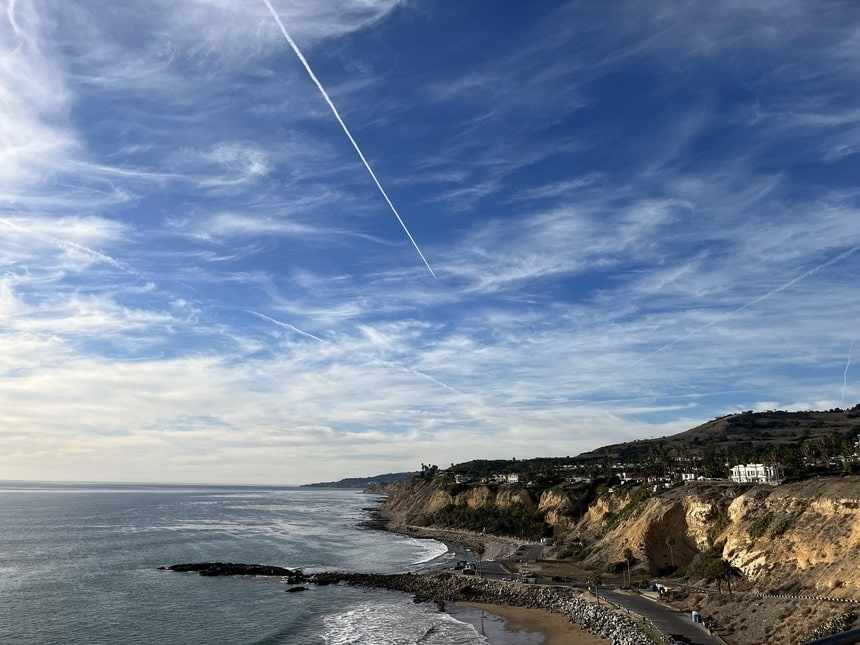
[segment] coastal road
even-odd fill
[[[609,599],[612,603],[648,619],[654,626],[665,634],[679,634],[689,639],[691,643],[698,645],[724,645],[721,640],[708,634],[703,625],[692,622],[690,613],[678,611],[639,594],[624,592],[601,588],[600,592],[603,597]]]
[[[680,635],[688,639],[691,644],[700,645],[724,645],[721,640],[708,634],[703,625],[692,622],[691,613],[679,611],[637,593],[618,591],[611,587],[600,587],[600,596],[625,609],[649,620],[655,628],[668,635]],[[493,579],[500,579],[513,575],[502,566],[506,562],[489,560],[481,563],[482,577]],[[562,583],[553,581],[536,573],[536,584],[581,587],[586,587],[585,583]]]

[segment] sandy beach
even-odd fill
[[[450,612],[482,629],[492,645],[609,645],[611,641],[591,634],[569,620],[566,616],[543,609],[497,604],[473,602],[459,602],[448,607]],[[387,530],[415,537],[435,539],[444,543],[448,548],[448,558],[467,559],[474,555],[471,551],[479,542],[484,548],[483,560],[509,557],[523,541],[510,538],[477,534],[466,531],[409,526],[388,520]],[[481,612],[488,614],[482,618]]]
[[[585,631],[561,614],[555,614],[545,610],[491,604],[462,602],[456,605],[485,611],[490,614],[503,617],[505,621],[504,629],[512,635],[525,634],[539,636],[543,639],[535,641],[530,639],[526,642],[537,642],[546,645],[608,645],[610,641],[595,636]],[[505,643],[521,643],[515,637]],[[491,640],[492,645],[497,645],[496,640]]]

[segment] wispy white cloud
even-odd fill
[[[441,277],[429,282],[333,119],[261,3],[196,0],[183,3],[3,3],[0,17],[5,66],[0,66],[0,379],[0,464],[6,477],[224,480],[292,483],[461,460],[461,455],[495,457],[568,454],[627,439],[671,433],[730,410],[852,404],[860,389],[852,374],[860,219],[856,197],[857,12],[850,6],[827,10],[799,0],[767,4],[624,3],[614,12],[567,1],[512,17],[504,11],[490,33],[466,5],[428,12],[399,2],[272,2],[346,118]],[[451,45],[426,56],[443,32]]]

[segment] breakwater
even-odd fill
[[[606,605],[584,600],[578,591],[569,587],[534,585],[469,577],[443,572],[428,574],[382,574],[343,572],[328,572],[305,574],[300,571],[262,565],[247,565],[231,563],[201,563],[175,565],[161,568],[176,571],[195,571],[204,575],[272,575],[284,577],[289,584],[313,584],[317,585],[344,584],[397,591],[413,595],[416,602],[435,602],[441,609],[446,602],[473,602],[541,609],[563,615],[590,633],[609,640],[615,645],[655,645],[655,641],[640,629],[637,623]]]

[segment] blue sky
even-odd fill
[[[573,455],[609,443],[671,434],[735,410],[849,407],[860,401],[860,212],[860,7],[854,2],[422,2],[387,0],[271,1],[272,8],[328,95],[434,273],[426,267],[264,0],[104,1],[0,0],[0,380],[0,479],[228,482],[293,484],[485,458]]]

